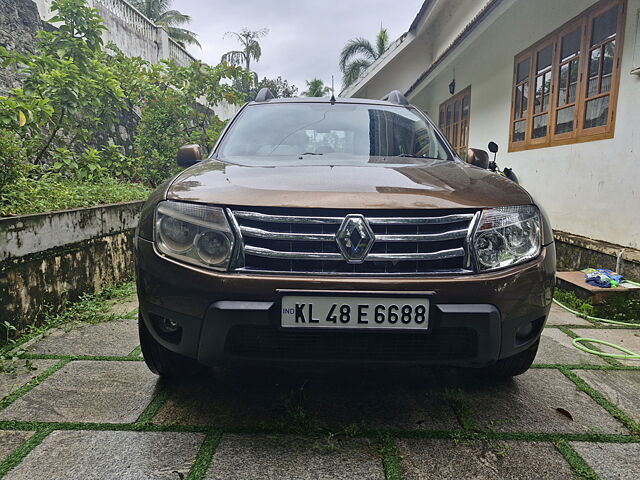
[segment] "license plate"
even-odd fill
[[[346,296],[282,296],[281,326],[285,328],[326,328],[428,330],[429,299],[423,298],[387,297],[389,298]]]

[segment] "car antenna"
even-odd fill
[[[332,74],[331,78],[332,80],[332,84],[331,88],[332,94],[330,100],[331,104],[334,104],[336,101],[335,95],[334,92],[335,92],[334,87],[334,77]]]

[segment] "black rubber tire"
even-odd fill
[[[161,345],[153,338],[141,316],[139,316],[138,322],[138,326],[141,350],[146,364],[152,372],[164,378],[179,378],[190,377],[203,372],[206,368],[193,359],[175,353],[167,349]]]
[[[539,344],[539,341],[526,350],[511,357],[499,360],[494,364],[488,367],[484,368],[482,373],[489,377],[498,378],[507,378],[523,374],[530,368],[536,356]]]

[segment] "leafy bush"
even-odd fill
[[[112,44],[103,49],[102,34],[104,27],[97,10],[86,6],[85,0],[53,0],[51,8],[58,13],[50,20],[61,24],[56,30],[39,32],[38,54],[23,54],[0,47],[0,65],[21,68],[24,78],[22,87],[12,90],[9,97],[0,97],[0,210],[3,215],[48,210],[139,198],[149,190],[137,184],[126,186],[122,182],[141,182],[154,187],[177,171],[175,159],[178,148],[185,143],[199,143],[206,147],[212,147],[224,125],[211,110],[200,104],[203,100],[212,105],[224,100],[235,104],[243,97],[224,80],[235,80],[247,76],[241,68],[223,63],[213,67],[195,61],[185,68],[167,60],[154,65],[140,58],[128,58]]]

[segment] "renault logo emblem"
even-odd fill
[[[352,214],[345,217],[336,234],[336,240],[341,253],[347,262],[353,264],[358,264],[364,261],[372,246],[375,240],[375,236],[372,230],[364,216],[356,214]]]

